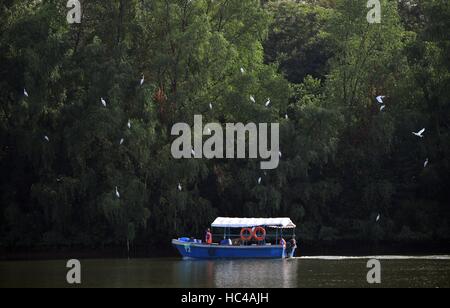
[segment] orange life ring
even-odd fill
[[[253,233],[253,237],[258,241],[264,241],[266,237],[266,232],[265,228],[261,227],[258,227],[254,229]]]
[[[253,236],[252,231],[250,228],[242,228],[240,233],[241,239],[241,240],[245,241],[249,241],[251,240]]]

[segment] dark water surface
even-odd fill
[[[287,260],[244,260],[198,261],[175,259],[143,259],[129,260],[117,259],[81,260],[82,287],[128,287],[209,288],[234,288],[245,287],[268,288],[289,287],[374,287],[367,283],[366,277],[369,270],[366,266],[368,260],[375,257],[306,257]],[[381,287],[418,287],[437,288],[450,287],[450,256],[410,257],[376,256],[381,263],[382,279]],[[56,261],[36,261],[0,262],[0,287],[68,287],[66,280],[66,260]]]

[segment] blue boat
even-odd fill
[[[278,259],[294,257],[297,247],[295,239],[295,224],[288,218],[228,218],[220,217],[215,220],[211,226],[213,230],[220,229],[224,232],[213,234],[208,231],[210,238],[209,243],[205,241],[188,237],[183,237],[172,240],[172,243],[179,252],[183,258],[192,259]],[[291,236],[282,232],[287,229],[293,230]],[[217,242],[213,241],[218,237],[222,239]],[[208,234],[206,238],[208,241]]]

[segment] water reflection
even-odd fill
[[[179,287],[194,287],[210,288],[214,287],[213,281],[214,271],[214,262],[210,261],[192,260],[181,260],[176,262],[176,266],[174,266],[172,273],[172,281],[176,281]]]
[[[294,260],[232,260],[210,261],[203,261],[185,260],[178,263],[177,270],[173,270],[174,280],[179,282],[182,287],[194,286],[194,287],[241,288],[261,287],[262,288],[285,288],[296,287],[298,271],[298,262],[291,262]]]
[[[368,287],[366,279],[367,269],[366,265],[367,257],[315,257],[284,260],[232,260],[210,261],[171,259],[109,260],[81,260],[82,268],[82,287],[147,287],[204,288],[284,288],[307,287]],[[382,287],[450,287],[450,261],[449,256],[415,257],[402,256],[385,258],[378,256],[382,263]],[[0,287],[67,287],[65,261],[0,262]]]

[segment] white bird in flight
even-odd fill
[[[386,97],[384,96],[379,96],[375,98],[377,99],[375,100],[377,100],[379,104],[384,104],[383,99]]]
[[[255,96],[250,96],[250,100],[254,103],[256,103],[256,101],[254,97]]]
[[[269,98],[266,103],[265,106],[268,107],[270,106],[271,102],[270,98]]]
[[[29,95],[26,89],[24,89],[24,92],[23,92],[26,97],[29,97]]]
[[[101,98],[101,102],[104,107],[107,107],[107,104],[105,100],[103,99],[105,98]]]
[[[424,137],[423,135],[426,130],[424,127],[422,130],[416,133],[417,132],[413,132],[412,134],[418,137],[422,138]]]
[[[427,167],[429,163],[429,160],[428,157],[424,163],[424,168],[426,168]]]
[[[376,219],[376,223],[377,222],[380,220],[381,216],[379,213]]]
[[[118,190],[118,189],[117,185],[115,189],[116,191],[116,197],[120,199],[120,194]]]

